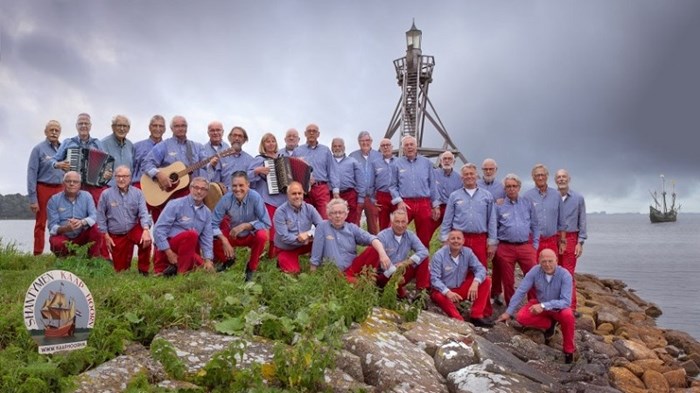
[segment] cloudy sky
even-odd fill
[[[302,128],[311,121],[320,124],[322,142],[328,144],[333,136],[345,137],[349,150],[355,150],[358,130],[371,130],[376,145],[385,132],[400,95],[391,61],[405,55],[405,36],[413,17],[423,33],[423,54],[435,56],[436,66],[429,96],[453,140],[471,162],[493,156],[499,163],[501,175],[512,171],[527,180],[525,188],[531,187],[530,168],[541,161],[551,169],[568,168],[572,175],[572,187],[587,196],[588,211],[647,212],[648,190],[659,186],[659,173],[675,181],[684,211],[700,211],[700,135],[700,2],[692,0],[503,1],[294,1],[66,0],[44,1],[0,0],[0,167],[0,194],[26,193],[26,162],[32,147],[42,139],[45,122],[55,118],[63,124],[62,138],[74,136],[76,114],[87,111],[93,118],[92,136],[106,137],[113,114],[126,114],[133,122],[129,139],[137,141],[147,137],[147,120],[154,114],[187,116],[190,139],[206,142],[206,123],[219,118],[227,129],[240,124],[248,130],[252,141],[243,148],[254,154],[262,134],[270,130],[280,138],[288,127]],[[428,130],[424,139],[439,148],[435,131]]]

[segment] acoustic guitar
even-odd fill
[[[236,152],[232,147],[217,154],[189,166],[185,166],[185,164],[179,161],[173,163],[158,170],[167,174],[173,186],[166,189],[161,189],[160,185],[156,178],[152,178],[147,174],[142,175],[141,180],[141,188],[147,203],[152,206],[159,206],[165,203],[175,192],[188,186],[190,182],[190,174],[194,171],[206,166],[212,158],[217,157],[221,158],[235,154]]]

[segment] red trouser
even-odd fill
[[[167,240],[171,249],[177,256],[177,272],[180,274],[186,273],[203,264],[203,261],[199,254],[200,249],[198,240],[199,234],[194,230],[186,230]],[[164,251],[156,250],[154,260],[154,273],[158,274],[162,273],[169,264],[168,259]]]
[[[340,192],[339,196],[347,202],[349,210],[346,222],[353,223],[359,226],[359,212],[357,199],[358,195],[356,189],[349,189]]]
[[[490,317],[492,312],[486,312],[485,307],[490,301],[491,279],[487,276],[484,281],[478,286],[477,297],[472,303],[470,314],[470,318],[479,318]],[[433,288],[431,294],[431,300],[441,308],[449,317],[460,320],[464,320],[453,302],[445,295]],[[468,290],[474,280],[473,272],[469,271],[463,283],[458,288],[450,288],[450,291],[454,292],[460,295],[463,299],[467,300]]]
[[[273,217],[277,207],[266,203],[265,206],[269,216],[271,222],[271,226],[269,230],[268,241],[268,245],[267,258],[273,259],[277,255],[278,251],[274,245],[275,230]],[[228,232],[223,232],[226,233]]]
[[[100,257],[101,255],[100,251],[102,244],[102,237],[95,224],[88,229],[83,231],[75,238],[71,239],[64,235],[58,235],[50,236],[49,241],[51,250],[55,255],[60,257],[68,255],[69,253],[68,249],[65,244],[67,241],[77,245],[84,245],[89,242],[93,242],[89,249],[88,253],[90,257]]]
[[[539,246],[537,252],[537,257],[545,249],[550,249],[558,255],[559,234],[554,235],[549,237],[540,237]]]
[[[295,249],[289,250],[284,250],[276,247],[278,261],[278,265],[281,271],[287,273],[296,274],[300,272],[299,256],[303,254],[307,254],[311,252],[312,246],[311,242],[309,244],[301,246]]]
[[[141,244],[141,238],[143,234],[143,228],[137,224],[130,231],[125,234],[120,235],[114,234],[109,234],[114,243],[111,251],[111,255],[114,268],[117,272],[130,269],[133,253],[133,249],[136,245],[138,252],[138,271],[145,273],[149,273],[150,267],[151,245],[145,247]]]
[[[377,191],[376,194],[376,198],[378,210],[377,212],[379,225],[379,230],[387,229],[390,225],[390,214],[395,210],[395,206],[391,202],[391,196],[389,192]]]
[[[258,230],[253,233],[249,233],[246,237],[232,237],[228,234],[224,234],[233,248],[235,254],[235,247],[239,247],[242,246],[250,248],[251,252],[249,261],[247,265],[248,269],[252,271],[256,271],[260,260],[260,257],[268,240],[268,235],[266,230]],[[227,260],[222,243],[217,236],[214,240],[214,260],[217,262],[223,262]]]
[[[560,265],[570,273],[572,277],[572,297],[571,306],[572,310],[576,311],[577,307],[575,274],[577,259],[575,255],[575,249],[578,242],[578,232],[566,232],[566,248],[563,254],[559,255]]]
[[[102,192],[109,187],[101,186],[95,186],[83,184],[81,186],[81,190],[90,193],[93,198],[96,207],[98,204],[98,202]]]
[[[378,215],[378,211],[377,207],[371,200],[370,196],[366,196],[365,200],[363,205],[359,206],[358,219],[360,219],[362,211],[364,210],[367,224],[367,228],[368,232],[375,235],[379,232]]]
[[[57,184],[37,183],[36,187],[37,195],[38,210],[35,217],[33,255],[39,255],[43,253],[45,245],[45,234],[47,223],[47,206],[49,198],[63,190],[63,184]]]
[[[416,234],[426,248],[430,249],[430,242],[436,227],[435,222],[432,218],[432,210],[430,198],[403,198],[404,202],[407,206],[408,221],[415,220]],[[427,290],[430,286],[429,258],[427,258],[417,267],[416,280],[416,289],[421,290],[425,289]]]
[[[470,248],[473,251],[477,258],[488,271],[488,261],[487,254],[488,256],[487,233],[467,233],[463,232],[464,237],[464,241],[463,245]],[[491,315],[493,312],[490,300],[486,303],[485,310],[486,314]],[[495,281],[495,276],[492,275],[491,282],[491,291]],[[498,285],[501,285],[500,275],[498,278]]]
[[[306,197],[305,196],[305,201],[315,207],[318,212],[324,220],[328,219],[327,210],[327,206],[330,201],[331,197],[327,182],[315,182],[311,187],[310,191]]]
[[[532,327],[545,330],[551,326],[552,320],[556,320],[560,325],[563,338],[563,353],[575,353],[574,337],[575,327],[575,318],[571,308],[566,308],[558,311],[546,310],[541,313],[536,315],[530,312],[530,307],[541,302],[537,299],[533,299],[520,309],[516,316],[516,320],[522,325],[528,327]]]
[[[518,263],[523,274],[526,274],[530,269],[536,265],[536,251],[531,244],[527,243],[521,244],[515,244],[507,243],[502,241],[498,246],[494,260],[494,269],[499,271],[503,287],[504,297],[507,306],[515,291],[514,287],[515,277],[515,264]]]
[[[376,271],[379,269],[380,263],[378,253],[372,246],[368,246],[353,262],[351,266],[345,271],[346,277],[350,282],[354,282],[356,276],[360,274],[365,266],[369,266]],[[413,264],[409,264],[406,269],[403,276],[403,282],[399,284],[398,291],[399,296],[404,297],[405,293],[404,286],[412,280],[417,277],[417,269]],[[378,286],[383,287],[388,283],[389,279],[383,274],[378,274],[376,278],[376,282]]]
[[[433,234],[437,228],[438,229],[441,225],[443,220],[446,208],[446,204],[441,204],[440,207],[440,216],[438,220],[436,221],[431,219],[432,228],[432,232]],[[432,236],[432,234],[431,233],[431,238]]]

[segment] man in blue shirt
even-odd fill
[[[42,255],[45,245],[45,232],[47,224],[47,205],[50,198],[63,190],[62,180],[64,172],[53,167],[51,159],[57,152],[60,144],[59,139],[61,131],[61,124],[55,120],[51,120],[46,124],[44,132],[46,138],[32,149],[27,168],[27,190],[30,203],[30,209],[35,216],[33,255]]]
[[[440,217],[435,223],[435,227],[438,228],[443,220],[447,203],[450,196],[454,191],[463,188],[463,181],[460,172],[454,168],[455,163],[454,154],[449,150],[440,154],[439,159],[439,167],[434,169],[436,187],[440,204]]]
[[[424,157],[419,155],[416,137],[407,136],[402,139],[403,155],[395,161],[392,180],[390,188],[392,199],[392,204],[398,209],[406,210],[410,221],[415,220],[416,234],[427,249],[430,247],[430,242],[440,215],[440,205],[435,182],[434,169],[431,161]],[[416,286],[417,290],[427,290],[430,286],[428,263],[423,263],[418,268]]]
[[[377,262],[367,260],[372,254],[357,256],[357,245],[371,246],[376,250],[380,266],[385,270],[389,269],[391,261],[385,251],[382,243],[375,237],[354,224],[346,222],[348,211],[347,202],[339,198],[333,198],[327,206],[327,214],[330,218],[318,225],[315,231],[310,262],[310,270],[314,271],[324,262],[329,260],[345,273],[346,279],[350,282],[355,282],[355,273],[361,270],[363,265],[373,265]]]
[[[504,185],[507,197],[496,206],[498,247],[494,259],[493,269],[500,275],[506,304],[508,304],[514,292],[515,276],[515,263],[519,265],[522,272],[526,274],[537,262],[537,256],[536,251],[539,245],[540,233],[536,211],[530,200],[519,196],[521,181],[518,176],[509,173],[504,179]],[[499,294],[492,291],[492,296]],[[532,244],[529,239],[533,239]]]
[[[65,243],[72,243],[78,245],[84,245],[91,243],[88,253],[92,257],[99,257],[102,242],[102,238],[96,226],[96,210],[92,196],[88,192],[80,190],[81,184],[80,174],[74,171],[68,171],[63,178],[64,191],[50,197],[47,208],[48,212],[48,225],[50,233],[49,241],[52,252],[58,256],[65,256],[70,253]]]
[[[536,164],[532,170],[532,178],[536,186],[524,193],[523,197],[530,200],[535,210],[540,230],[540,236],[538,252],[546,248],[554,250],[558,250],[559,238],[559,231],[562,225],[559,215],[561,200],[560,194],[553,188],[548,186],[548,170],[546,166],[542,164]]]
[[[560,235],[560,265],[569,272],[574,279],[572,291],[572,309],[576,313],[577,305],[575,285],[575,271],[577,260],[582,254],[584,242],[587,238],[587,230],[585,201],[582,195],[570,189],[569,185],[570,177],[566,170],[561,169],[556,172],[556,182],[562,201],[560,207],[560,216],[563,226]]]
[[[566,363],[572,363],[575,350],[574,338],[575,326],[575,318],[571,308],[572,278],[570,273],[565,269],[557,265],[557,255],[552,249],[545,249],[540,253],[538,266],[533,267],[523,278],[506,311],[498,318],[497,322],[507,321],[516,315],[516,319],[521,325],[545,330],[545,342],[548,344],[555,331],[556,323],[560,323],[563,339],[563,350]],[[525,296],[532,289],[536,290],[536,298],[530,300],[515,314]]]
[[[150,268],[150,261],[152,240],[150,233],[150,219],[143,194],[140,189],[130,186],[131,178],[131,172],[127,166],[120,166],[116,168],[114,177],[116,184],[103,192],[97,205],[97,226],[103,236],[103,241],[112,257],[113,266],[116,272],[130,269],[134,247],[137,247],[138,261],[138,271],[144,275],[148,275]]]
[[[497,162],[491,158],[486,158],[482,164],[482,177],[477,182],[477,186],[490,192],[496,201],[505,198],[505,190],[502,182],[496,179],[498,168]]]
[[[339,179],[340,198],[344,199],[348,203],[349,211],[347,221],[359,225],[360,221],[360,210],[359,206],[363,206],[366,194],[366,187],[364,171],[360,163],[355,159],[346,155],[344,140],[341,138],[333,138],[331,148],[333,156],[337,163]]]
[[[390,227],[390,215],[395,209],[392,203],[392,197],[390,192],[390,188],[393,177],[394,164],[396,159],[393,154],[393,146],[390,139],[385,138],[380,141],[379,148],[382,157],[378,160],[373,162],[374,166],[373,192],[376,203],[379,227],[380,230]]]
[[[165,120],[163,116],[159,115],[154,115],[150,120],[148,128],[149,128],[149,136],[147,139],[134,143],[134,156],[132,182],[135,187],[140,188],[140,179],[144,172],[144,166],[143,162],[148,154],[154,146],[162,141],[162,137],[165,131]]]
[[[484,267],[471,250],[463,245],[464,241],[462,232],[458,230],[451,230],[448,235],[447,244],[440,249],[434,254],[430,265],[431,275],[431,298],[449,317],[460,320],[465,320],[457,309],[455,304],[462,301],[467,300],[472,302],[470,313],[470,322],[479,327],[492,327],[493,323],[487,320],[490,315],[491,311],[486,312],[486,306],[490,300],[489,296],[491,282]]]
[[[126,137],[130,130],[130,121],[125,115],[116,115],[112,120],[111,126],[112,130],[112,134],[102,139],[102,145],[106,152],[114,158],[114,168],[121,166],[126,166],[130,172],[133,170],[133,163],[135,152],[133,143],[129,140]],[[115,179],[111,178],[108,184],[110,187],[115,185]]]
[[[408,214],[403,210],[395,210],[391,215],[391,227],[381,231],[377,236],[389,258],[391,262],[389,269],[381,267],[377,251],[372,247],[367,247],[358,259],[364,262],[370,263],[371,267],[379,272],[376,279],[378,286],[384,287],[397,269],[404,268],[403,280],[399,285],[397,293],[400,298],[406,298],[405,285],[415,278],[418,266],[422,263],[426,263],[429,253],[427,248],[422,243],[415,233],[407,229],[408,225]],[[349,274],[356,276],[361,273],[363,266],[359,263],[353,263],[348,270]]]
[[[202,145],[187,138],[188,122],[183,116],[174,116],[171,121],[170,126],[173,136],[155,145],[147,155],[142,164],[142,169],[147,178],[148,185],[141,183],[147,202],[153,198],[149,198],[149,193],[159,195],[164,201],[159,204],[150,204],[153,221],[156,222],[167,201],[188,195],[190,190],[187,184],[180,184],[181,178],[173,181],[170,177],[172,171],[164,169],[177,162],[183,163],[185,167],[193,165],[198,162]],[[190,176],[198,176],[200,171],[196,170]],[[173,192],[165,198],[161,192],[168,193]],[[173,191],[179,186],[179,190]]]
[[[243,127],[235,126],[229,132],[228,137],[231,147],[236,152],[231,155],[224,158],[227,164],[222,172],[222,178],[226,183],[230,182],[232,174],[237,171],[247,171],[253,160],[253,156],[242,150],[242,146],[250,140],[246,131]]]
[[[230,157],[222,157],[220,158],[216,155],[229,148],[229,144],[223,141],[223,135],[224,131],[223,124],[219,121],[211,121],[207,127],[207,133],[209,137],[209,141],[203,145],[202,151],[200,153],[200,161],[210,157],[215,156],[206,166],[204,172],[210,182],[223,183],[226,189],[230,183],[230,177],[226,179],[225,175],[231,175],[228,168],[231,163]]]
[[[231,191],[225,194],[217,204],[213,212],[212,225],[213,234],[216,238],[214,245],[214,257],[216,262],[221,264],[219,270],[224,270],[233,264],[235,256],[235,246],[244,246],[250,248],[251,252],[249,261],[246,266],[245,281],[251,281],[254,273],[257,269],[262,252],[268,239],[267,229],[272,225],[262,197],[255,190],[250,190],[248,177],[246,171],[238,171],[233,173],[231,184]],[[224,217],[229,217],[230,223],[230,233],[223,233],[219,227]]]
[[[279,206],[275,211],[273,219],[276,230],[274,236],[274,243],[278,253],[278,266],[283,272],[295,274],[300,273],[299,255],[311,253],[315,227],[319,226],[323,220],[320,215],[312,205],[304,202],[303,186],[298,182],[292,182],[287,189],[287,195],[288,201]]]
[[[285,147],[279,150],[279,156],[285,156],[290,157],[295,156],[294,151],[298,146],[300,139],[298,131],[294,128],[291,128],[286,131],[284,139],[285,143]]]
[[[376,205],[376,201],[374,181],[374,162],[382,159],[382,155],[377,151],[372,148],[372,139],[369,131],[361,131],[358,136],[359,149],[352,152],[348,155],[355,159],[362,167],[364,176],[364,180],[366,187],[364,198],[364,204],[359,206],[358,215],[358,219],[364,209],[368,231],[372,234],[376,234],[380,231],[378,220],[378,210]]]
[[[327,206],[332,194],[333,198],[339,198],[339,179],[337,165],[330,150],[327,146],[320,144],[318,139],[320,135],[319,128],[316,124],[309,124],[305,129],[306,142],[295,149],[294,156],[303,159],[313,168],[311,189],[306,198],[306,201],[314,206],[324,219],[327,219]]]
[[[212,248],[213,240],[211,212],[203,203],[209,189],[208,181],[202,177],[194,177],[190,183],[189,194],[181,198],[173,199],[166,205],[154,227],[153,234],[153,240],[157,248],[154,258],[154,272],[159,275],[165,275],[184,274],[200,266],[210,272],[216,271],[212,262],[213,254]]]
[[[91,118],[89,114],[85,113],[78,114],[76,125],[78,135],[64,140],[55,154],[52,159],[53,167],[66,171],[70,170],[70,163],[67,159],[67,150],[70,148],[81,148],[97,150],[106,152],[102,143],[99,139],[90,137],[91,125]],[[101,192],[107,187],[83,184],[82,190],[86,191],[92,195],[94,204],[97,205]],[[110,180],[113,172],[107,171],[103,173],[104,180]],[[84,183],[86,179],[81,178]]]

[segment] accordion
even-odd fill
[[[300,182],[305,193],[309,193],[311,186],[311,177],[312,167],[301,159],[293,157],[279,157],[274,159],[265,159],[264,165],[270,169],[267,180],[268,191],[270,195],[274,195],[286,192],[287,187],[294,181]]]
[[[70,171],[75,171],[80,173],[83,184],[94,186],[103,186],[107,184],[110,179],[105,179],[103,175],[107,172],[113,173],[115,159],[109,154],[99,150],[83,148],[71,148],[67,149],[67,159],[70,164]]]

